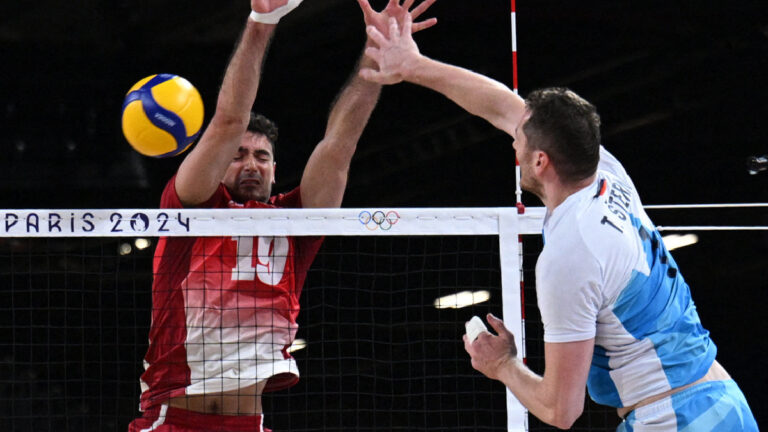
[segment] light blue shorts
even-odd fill
[[[758,427],[744,395],[733,380],[704,382],[650,404],[638,408],[631,412],[616,430],[620,432],[669,431],[703,432],[712,431],[722,432],[735,431],[758,431]]]

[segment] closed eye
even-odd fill
[[[271,153],[265,150],[258,150],[254,152],[254,155],[259,161],[266,162],[270,161],[272,156]]]

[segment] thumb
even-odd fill
[[[367,68],[362,68],[358,71],[358,75],[362,78],[366,80],[372,80],[373,78],[374,70]]]
[[[364,68],[359,71],[358,75],[362,78],[367,81],[376,83],[383,84],[384,82],[379,72],[369,68]]]

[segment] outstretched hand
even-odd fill
[[[414,21],[428,9],[437,0],[425,0],[412,10],[409,10],[416,0],[405,0],[402,5],[399,0],[390,0],[385,8],[380,12],[376,12],[371,6],[368,0],[357,0],[362,10],[366,26],[372,26],[385,36],[389,36],[389,19],[394,17],[401,26],[408,13]],[[437,22],[437,18],[430,18],[423,21],[413,23],[411,30],[414,33],[434,26]]]
[[[369,36],[378,47],[367,47],[364,54],[378,65],[378,71],[371,68],[364,68],[360,70],[360,76],[367,80],[381,84],[393,84],[403,81],[404,77],[413,64],[420,56],[418,48],[412,37],[412,21],[410,15],[405,15],[402,30],[393,16],[389,20],[389,37],[382,34],[376,27],[368,26],[366,30]]]
[[[470,354],[472,367],[492,379],[499,379],[501,373],[509,362],[514,361],[517,354],[517,349],[515,343],[514,336],[504,325],[502,320],[489,313],[487,316],[487,321],[498,334],[498,337],[487,332],[481,332],[474,341],[470,341],[466,335],[463,336],[464,346],[465,350]]]

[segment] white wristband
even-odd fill
[[[277,24],[281,18],[289,13],[298,6],[304,0],[289,0],[288,3],[268,13],[260,13],[252,11],[249,17],[252,21],[267,24]]]

